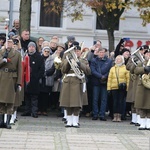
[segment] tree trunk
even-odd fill
[[[113,51],[114,49],[114,30],[107,30],[108,38],[108,40],[109,44],[108,42],[109,48],[109,52]]]
[[[30,27],[31,15],[31,8],[32,0],[20,0],[20,17],[19,15],[20,23],[20,34],[21,34],[23,30],[27,30],[30,31]]]

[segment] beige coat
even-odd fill
[[[63,74],[65,74],[64,79],[63,77],[63,82],[61,91],[60,96],[60,106],[65,107],[81,107],[86,104],[88,104],[87,102],[87,98],[86,93],[83,93],[83,82],[85,82],[75,76],[67,76],[70,74],[74,73],[69,64],[67,60],[65,58],[62,63],[62,67],[61,69]],[[83,60],[80,60],[81,63],[80,68],[85,74],[85,75],[89,75],[91,73],[90,68]]]
[[[142,83],[141,78],[141,76],[145,73],[144,68],[141,63],[140,65],[136,67],[134,71],[137,76],[138,74],[136,92],[135,97],[135,101],[134,105],[135,103],[135,108],[142,109],[150,109],[150,89],[145,88]]]
[[[22,85],[21,84],[21,70],[22,72],[21,65],[21,56],[20,52],[16,51],[15,52],[12,48],[8,55],[8,59],[9,57],[11,61],[6,63],[3,62],[3,56],[5,52],[5,49],[4,51],[0,51],[0,102],[3,103],[9,103],[13,104],[15,100],[16,93],[15,90],[15,86],[18,84]],[[8,72],[4,71],[5,68],[12,69],[10,70],[15,70],[15,72]]]

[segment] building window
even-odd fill
[[[101,16],[97,16],[96,20],[97,18],[96,23],[96,29],[101,30],[106,30],[106,24],[107,24],[106,20],[102,14]],[[115,23],[115,30],[119,30],[119,23]]]
[[[51,27],[61,27],[62,15],[62,13],[58,13],[60,14],[53,12],[48,12],[46,11],[46,7],[44,6],[44,2],[45,1],[41,0],[41,4],[40,11],[41,9],[40,14],[40,26]]]

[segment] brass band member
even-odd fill
[[[71,126],[75,127],[79,127],[79,123],[78,125],[79,120],[78,119],[80,110],[84,104],[86,102],[82,101],[84,100],[85,84],[85,78],[83,79],[79,79],[76,74],[75,72],[70,65],[67,59],[64,59],[62,62],[61,70],[63,74],[65,74],[63,81],[62,88],[60,95],[60,105],[61,107],[65,107],[67,111],[67,123],[66,127],[71,127]],[[79,60],[78,65],[80,70],[86,74],[84,75],[89,75],[90,73],[90,69],[87,61],[82,59],[80,59],[81,52],[81,48],[80,46],[76,46],[75,54]],[[65,53],[64,56],[65,58]],[[69,55],[68,57],[70,57]]]
[[[140,109],[139,113],[140,113],[141,120],[141,124],[139,128],[139,130],[146,130],[144,129],[150,130],[150,99],[149,101],[150,97],[150,86],[149,88],[145,87],[143,83],[142,82],[142,78],[141,78],[143,74],[149,74],[150,72],[150,64],[148,64],[148,61],[150,61],[150,50],[146,50],[148,51],[145,51],[145,60],[144,64],[140,63],[138,65],[135,69],[134,72],[137,76],[138,75],[137,83],[137,87],[135,99],[135,108],[136,108]],[[148,83],[150,79],[148,79],[147,81]]]

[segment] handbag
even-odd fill
[[[119,90],[125,91],[127,86],[126,83],[119,83],[118,74],[117,76],[116,67],[115,69],[116,76],[117,78],[118,86]]]

